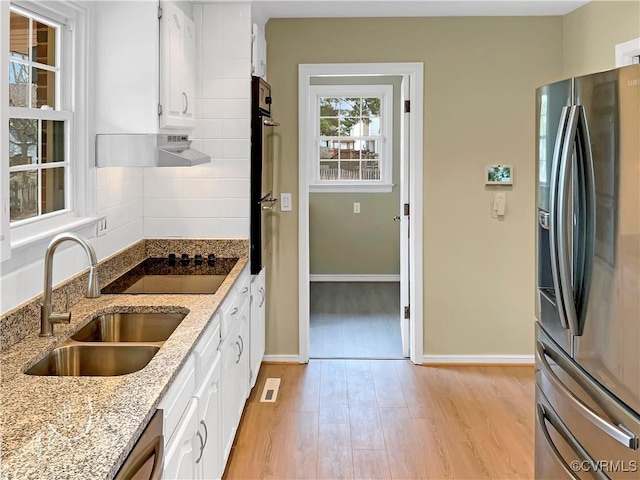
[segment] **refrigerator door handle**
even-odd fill
[[[572,375],[571,370],[562,357],[546,347],[542,342],[537,341],[536,350],[537,362],[542,368],[544,372],[558,390],[564,394],[570,401],[575,410],[588,420],[595,426],[607,434],[626,447],[633,450],[638,449],[638,438],[628,429],[622,425],[615,425],[604,419],[581,400],[565,385],[555,373],[549,364],[546,358],[548,356],[554,360],[558,365],[578,383],[582,385],[582,383]]]
[[[554,291],[556,299],[555,304],[557,308],[561,324],[564,329],[569,328],[563,302],[562,287],[559,274],[558,233],[558,217],[559,213],[558,196],[558,192],[561,161],[561,155],[566,136],[566,130],[570,107],[565,106],[562,109],[553,155],[550,183],[549,236],[550,240],[550,255],[552,276]]]
[[[545,408],[542,404],[538,403],[536,407],[536,418],[541,429],[549,446],[564,469],[571,479],[576,480],[580,479],[562,456],[558,449],[555,445],[546,425],[547,420],[563,439],[580,458],[584,462],[589,464],[589,471],[595,480],[612,480],[588,453],[575,437],[571,433],[557,415],[552,409]]]
[[[579,115],[577,128],[576,143],[577,170],[575,174],[578,179],[577,184],[583,186],[578,193],[576,217],[575,221],[578,234],[575,246],[576,250],[574,272],[575,306],[577,330],[574,335],[582,335],[590,291],[592,276],[593,260],[595,244],[595,225],[596,203],[595,178],[590,138],[584,106],[578,106]]]
[[[556,218],[558,262],[562,301],[567,322],[572,335],[580,335],[573,290],[573,278],[571,262],[571,254],[569,240],[570,233],[568,229],[569,221],[573,221],[572,214],[569,210],[571,189],[570,188],[573,153],[574,155],[579,115],[579,107],[575,105],[570,107],[565,141],[562,147],[559,170],[557,214]]]

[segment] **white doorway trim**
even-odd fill
[[[411,315],[409,339],[410,347],[410,358],[414,364],[421,364],[423,360],[423,191],[423,107],[424,103],[423,78],[424,64],[420,62],[412,63],[314,64],[300,64],[298,77],[299,101],[299,191],[298,195],[299,217],[299,233],[298,237],[299,255],[299,363],[309,362],[310,338],[310,313],[309,282],[310,278],[309,257],[309,201],[308,168],[306,130],[307,121],[302,112],[310,111],[309,96],[310,79],[315,76],[396,75],[408,76],[410,80],[411,113],[409,154],[410,158],[410,207],[409,226],[411,233],[409,252],[411,260],[411,266],[409,278],[409,294],[411,301]]]

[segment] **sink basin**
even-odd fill
[[[29,375],[50,376],[114,376],[128,374],[142,369],[148,364],[161,347],[154,345],[134,345],[128,344],[116,345],[96,344],[92,345],[80,344],[69,344],[57,348],[24,373]]]
[[[187,314],[181,313],[112,313],[101,315],[95,318],[70,338],[74,340],[84,342],[162,342],[168,339]]]

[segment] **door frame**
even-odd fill
[[[310,279],[309,216],[309,197],[306,123],[305,112],[309,111],[309,96],[310,78],[316,76],[399,75],[409,78],[411,109],[409,127],[409,143],[408,147],[410,176],[409,183],[409,199],[410,206],[409,227],[411,234],[409,245],[409,256],[411,260],[411,267],[409,272],[410,324],[409,334],[410,358],[414,364],[423,364],[423,331],[424,327],[423,306],[423,127],[424,118],[423,111],[424,101],[423,78],[424,64],[420,62],[408,63],[300,64],[298,74],[298,107],[299,111],[298,128],[299,145],[298,234],[299,324],[299,363],[309,362],[310,340],[310,306],[309,283]]]

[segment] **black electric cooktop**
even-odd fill
[[[131,294],[214,294],[238,261],[238,258],[221,258],[198,260],[190,259],[186,260],[173,258],[148,258],[100,290],[102,294],[108,294],[124,293]]]

